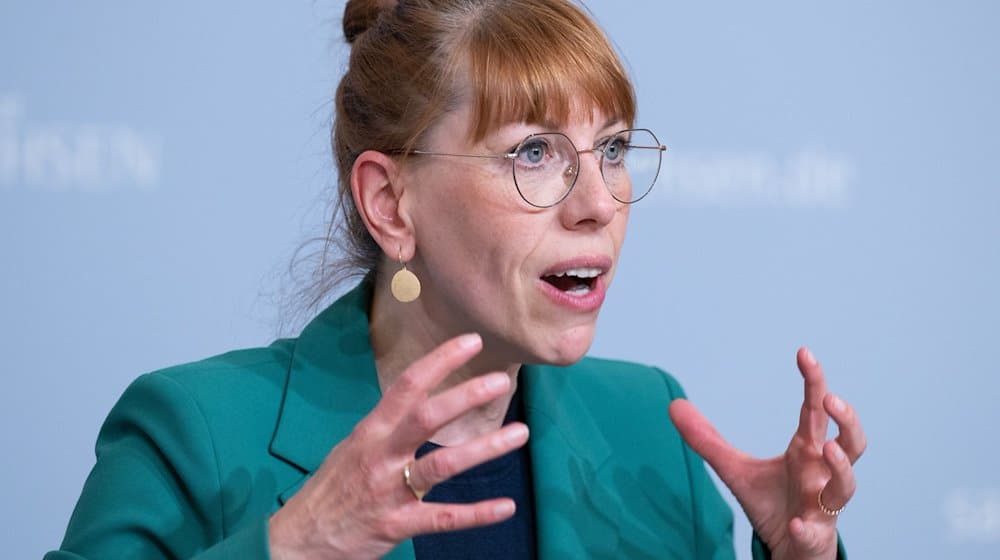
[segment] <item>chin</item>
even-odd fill
[[[566,366],[576,363],[584,357],[592,344],[595,332],[593,325],[586,325],[572,328],[562,332],[544,349],[539,349],[541,353],[536,363],[560,366]]]

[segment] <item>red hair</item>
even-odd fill
[[[579,6],[569,0],[348,0],[342,27],[352,49],[348,68],[337,89],[331,144],[339,173],[337,209],[310,290],[314,296],[309,306],[317,306],[340,277],[374,270],[382,256],[355,209],[350,189],[350,174],[356,156],[366,150],[394,152],[412,150],[431,126],[449,111],[468,101],[473,109],[469,132],[472,140],[480,140],[492,129],[513,122],[565,124],[577,108],[573,103],[589,103],[609,118],[617,118],[630,125],[636,120],[636,104],[633,86],[605,34]],[[339,247],[344,257],[331,263],[326,259],[331,243]]]

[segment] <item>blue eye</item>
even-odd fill
[[[549,151],[549,147],[547,142],[541,139],[535,139],[527,141],[521,145],[517,152],[517,157],[518,161],[534,165],[542,163]]]
[[[605,160],[615,163],[621,160],[624,156],[628,149],[627,139],[620,136],[611,139],[606,143],[603,151]]]

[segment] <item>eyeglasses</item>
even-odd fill
[[[530,134],[509,153],[484,155],[443,153],[415,150],[408,152],[413,155],[499,159],[510,160],[515,186],[523,200],[531,206],[542,208],[554,207],[568,196],[578,179],[580,170],[580,154],[589,152],[599,156],[601,173],[606,186],[614,199],[625,204],[631,204],[640,200],[650,192],[658,176],[662,163],[662,153],[668,149],[659,142],[654,133],[647,129],[627,129],[604,138],[593,148],[579,150],[565,133],[553,132]]]

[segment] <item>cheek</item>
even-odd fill
[[[608,227],[612,240],[615,246],[615,255],[616,261],[626,236],[631,205],[623,205],[618,209],[616,214],[612,221]]]
[[[531,216],[518,204],[520,200],[512,186],[489,174],[472,172],[455,165],[454,172],[444,177],[439,174],[437,183],[426,181],[418,188],[411,207],[420,258],[426,261],[427,267],[436,269],[431,274],[445,276],[439,280],[466,281],[478,276],[478,281],[503,283],[531,250]]]

